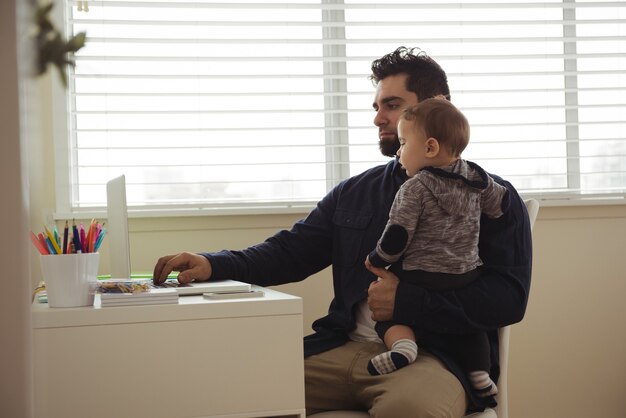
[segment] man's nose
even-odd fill
[[[378,110],[374,118],[374,125],[378,127],[386,125],[387,121],[387,119],[382,111],[383,110]]]

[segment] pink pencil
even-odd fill
[[[87,253],[88,252],[87,247],[86,239],[85,235],[85,231],[83,223],[81,223],[80,226],[80,238],[82,250],[83,253]]]
[[[31,240],[39,252],[43,255],[48,255],[49,253],[47,249],[39,240],[35,234],[34,234],[31,230],[30,235]]]

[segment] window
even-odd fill
[[[200,0],[185,2],[138,0],[132,1],[67,1],[65,13],[68,32],[87,31],[87,46],[78,53],[67,92],[68,132],[58,140],[59,211],[82,211],[104,206],[106,180],[125,173],[129,204],[143,209],[282,208],[311,205],[342,180],[389,159],[379,155],[371,105],[374,89],[368,78],[371,61],[402,45],[420,47],[440,63],[447,73],[454,103],[469,117],[473,139],[463,155],[511,181],[524,195],[556,198],[609,197],[624,198],[626,186],[626,3],[575,0],[458,2],[321,0],[230,3]]]

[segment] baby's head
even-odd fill
[[[405,110],[401,119],[411,123],[415,129],[423,130],[425,134],[426,138],[434,138],[438,141],[441,148],[452,157],[459,157],[468,144],[470,135],[470,129],[469,124],[463,113],[456,108],[451,102],[442,98],[432,98],[421,101],[416,105]]]

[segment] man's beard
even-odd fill
[[[379,139],[379,148],[381,153],[385,156],[391,157],[395,157],[397,152],[400,148],[399,139],[396,133],[393,140]]]

